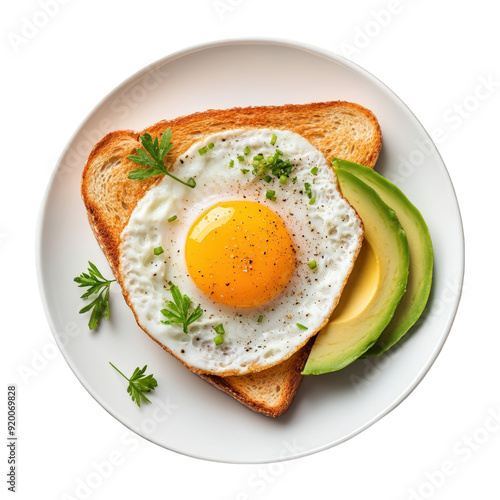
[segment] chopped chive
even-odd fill
[[[274,177],[282,184],[286,184],[290,178],[294,166],[289,158],[285,160],[280,157],[285,153],[276,149],[274,155],[266,157],[261,153],[256,154],[251,162],[252,171],[253,175],[257,176],[269,183]],[[238,155],[237,158],[240,163],[246,163],[245,167],[250,163],[250,159],[243,155]],[[251,148],[247,146],[244,150],[244,154],[247,155],[251,153]],[[276,199],[273,194],[269,194],[268,199],[275,201]],[[250,171],[246,168],[241,170],[244,175]],[[294,182],[298,179],[295,176]]]
[[[178,218],[176,217],[178,216],[175,215],[171,216],[169,219],[168,217],[168,222],[172,222],[176,220]]]
[[[316,175],[318,171],[318,167],[314,167],[309,171],[314,175]]]
[[[155,248],[154,249],[154,255],[159,255],[163,253],[164,251],[162,247],[163,246],[159,246]]]
[[[316,260],[313,260],[307,263],[307,264],[311,270],[315,269],[317,266]]]
[[[229,164],[229,168],[233,168],[234,166],[234,160],[231,160]]]
[[[297,323],[296,325],[299,329],[303,330],[307,330],[309,328],[301,324]]]
[[[268,190],[266,193],[266,199],[268,199],[272,201],[276,201],[275,192],[274,190]]]
[[[277,135],[273,134],[271,140],[270,144],[272,145],[276,145],[275,144],[277,140]]]
[[[296,177],[292,178],[292,182],[295,183],[297,181],[297,177],[295,176]]]
[[[199,149],[199,153],[201,156],[205,155],[208,151],[208,149],[206,146]]]
[[[316,199],[314,198],[313,197],[311,189],[311,185],[309,183],[305,183],[304,188],[305,186],[305,191],[307,195],[310,200],[309,203],[310,205],[314,204]]]
[[[213,148],[214,147],[214,143],[210,143],[208,146],[208,148],[209,150]]]
[[[215,330],[217,334],[222,335],[226,334],[225,333],[224,327],[222,323],[220,323],[214,327],[214,331]]]
[[[220,345],[224,342],[224,338],[225,332],[224,327],[222,323],[219,324],[214,327],[215,331],[218,335],[213,339],[216,346]]]
[[[264,318],[264,316],[263,315],[259,315],[258,320],[257,319],[258,324],[262,323],[262,322]]]

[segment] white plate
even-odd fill
[[[132,430],[162,447],[198,458],[227,462],[258,463],[298,457],[334,446],[359,433],[393,409],[416,387],[436,358],[450,330],[459,301],[464,267],[462,226],[458,205],[448,173],[431,139],[409,109],[386,86],[355,64],[323,50],[281,41],[241,40],[215,43],[182,51],[141,70],[108,95],[90,114],[70,141],[52,177],[39,219],[37,260],[41,293],[50,326],[66,360],[83,385],[107,411]],[[111,298],[111,319],[91,334],[87,328],[88,315],[79,315],[81,290],[72,279],[86,269],[87,260],[92,260],[105,275],[112,275],[89,227],[79,190],[81,171],[93,144],[109,131],[119,129],[141,129],[160,120],[212,108],[309,102],[341,99],[358,103],[372,110],[380,121],[384,144],[376,170],[395,181],[421,211],[430,228],[435,250],[434,285],[426,313],[400,347],[382,357],[358,361],[338,373],[305,378],[289,411],[276,420],[252,412],[184,368],[140,330],[115,284]],[[137,408],[126,392],[126,382],[108,365],[110,360],[127,374],[146,363],[160,384],[151,396],[152,404]]]

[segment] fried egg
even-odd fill
[[[195,179],[197,187],[191,188],[166,175],[138,203],[121,235],[120,268],[125,295],[142,329],[193,371],[223,376],[240,375],[269,368],[292,355],[325,325],[337,303],[360,248],[363,236],[362,222],[355,211],[341,195],[334,172],[323,155],[304,138],[292,132],[265,129],[245,130],[219,132],[194,144],[175,161],[171,173],[182,180]],[[172,283],[192,301],[190,311],[199,304],[204,314],[184,332],[182,325],[161,323],[167,319],[161,312],[172,299]],[[260,158],[278,157],[289,160],[293,168],[287,179],[253,172]],[[216,326],[223,324],[223,343],[215,343]]]

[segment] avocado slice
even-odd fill
[[[409,256],[407,239],[394,211],[385,204],[375,190],[344,169],[335,169],[343,195],[357,211],[363,221],[365,229],[365,236],[362,249],[340,299],[339,303],[326,327],[318,334],[303,371],[304,375],[322,374],[342,369],[365,353],[376,341],[390,321],[405,290],[408,276]]]
[[[402,338],[420,317],[427,303],[432,283],[433,263],[433,253],[431,237],[427,226],[420,212],[396,186],[372,169],[365,166],[342,160],[334,160],[333,164],[336,169],[343,170],[355,176],[373,188],[387,205],[395,211],[399,221],[406,233],[408,241],[410,257],[410,263],[407,289],[398,306],[391,321],[372,348],[367,351],[363,356],[376,356],[381,354],[391,347]]]

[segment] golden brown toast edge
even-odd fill
[[[315,338],[311,338],[306,345],[280,364],[259,372],[239,376],[223,377],[207,374],[200,374],[200,377],[219,389],[230,395],[242,404],[255,411],[270,417],[278,417],[287,410],[295,395],[303,378],[301,374],[313,345]],[[267,401],[263,401],[264,396],[260,398],[248,398],[248,387],[261,385],[265,383],[268,387],[268,392],[279,391],[279,402],[271,404]]]

